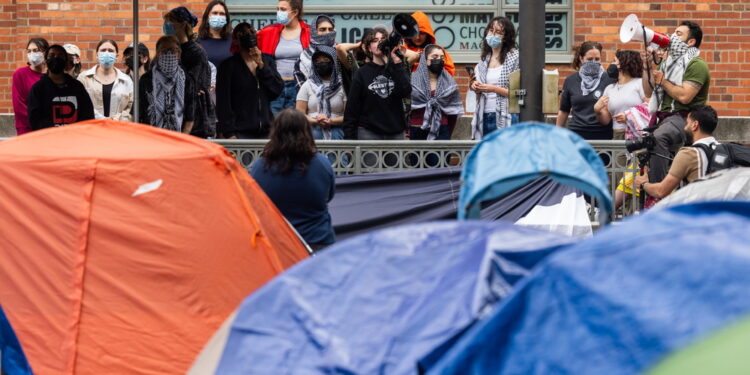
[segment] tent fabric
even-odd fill
[[[449,168],[378,173],[340,177],[336,181],[336,195],[329,206],[335,232],[339,240],[393,226],[456,218],[457,212],[461,169]],[[541,177],[496,200],[485,203],[480,216],[485,220],[502,220],[570,235],[590,236],[592,231],[583,196],[579,190],[558,183],[547,177]]]
[[[409,225],[378,231],[340,242],[284,273],[244,301],[232,323],[228,339],[214,344],[225,346],[219,364],[200,363],[201,368],[218,368],[216,374],[412,374],[416,372],[416,360],[437,345],[459,332],[480,315],[485,314],[510,292],[513,285],[527,275],[532,267],[547,255],[572,242],[572,238],[498,222],[460,222],[451,221]],[[212,353],[212,348],[206,348],[203,353]]]
[[[17,375],[30,375],[33,374],[18,340],[1,306],[0,307],[0,374]]]
[[[248,294],[308,255],[277,209],[233,157],[222,147],[194,137],[141,125],[105,120],[97,120],[35,132],[0,143],[0,227],[4,229],[0,241],[0,300],[36,374],[138,373],[143,374],[183,374],[210,337]]]
[[[750,358],[747,354],[750,341],[750,319],[746,318],[741,322],[730,326],[691,346],[672,355],[655,368],[648,372],[649,375],[697,375],[710,374],[733,375],[745,375],[750,374]]]
[[[660,209],[683,204],[706,201],[726,201],[737,200],[750,201],[750,168],[734,168],[732,169],[726,169],[715,173],[702,180],[696,181],[687,185],[676,192],[666,197],[656,204],[653,209]]]
[[[569,130],[541,123],[525,123],[494,132],[475,146],[469,155],[465,163],[462,176],[464,183],[460,192],[458,215],[458,219],[478,219],[480,215],[480,206],[481,202],[498,198],[542,176],[548,176],[559,183],[576,188],[598,200],[604,213],[612,212],[612,200],[608,187],[608,182],[605,168],[596,151],[582,138]]]
[[[436,360],[430,355],[422,364],[426,374],[635,374],[644,373],[665,356],[750,313],[750,231],[750,202],[720,202],[681,206],[643,215],[620,225],[603,230],[601,234],[556,253],[541,263],[528,278],[516,285],[514,292],[488,317],[473,326]]]

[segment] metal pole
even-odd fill
[[[525,95],[521,109],[521,121],[536,121],[543,122],[544,118],[542,102],[543,74],[545,59],[545,0],[519,0],[520,5],[519,26],[521,26],[520,35],[520,57],[521,75],[521,90]]]
[[[140,123],[139,98],[139,68],[140,63],[139,48],[139,39],[138,37],[139,33],[138,22],[139,24],[138,0],[133,0],[133,52],[132,56],[134,69],[133,76],[133,113],[134,115],[133,122]]]

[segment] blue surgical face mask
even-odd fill
[[[113,66],[116,60],[116,54],[113,52],[98,52],[98,61],[100,66],[108,68]]]
[[[490,48],[495,48],[499,47],[502,43],[502,39],[494,35],[487,35],[485,39]]]
[[[210,16],[209,17],[209,26],[213,29],[217,30],[222,28],[227,24],[227,20],[225,16],[212,15]]]
[[[166,22],[163,25],[163,34],[166,35],[176,35],[176,31],[174,25],[170,23]]]
[[[289,17],[289,11],[277,11],[277,22],[284,25],[287,25],[291,20]]]

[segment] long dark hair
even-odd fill
[[[492,19],[485,28],[483,37],[482,38],[482,43],[481,60],[485,59],[487,55],[492,55],[492,48],[487,43],[485,38],[488,32],[493,26],[496,23],[503,27],[504,33],[499,59],[500,64],[503,64],[508,53],[513,49],[517,48],[516,39],[516,32],[513,23],[506,17],[499,16]]]
[[[202,16],[201,27],[200,25],[198,34],[201,39],[211,39],[209,20],[210,13],[214,6],[219,5],[223,7],[226,14],[226,19],[227,23],[220,31],[220,38],[225,40],[230,38],[232,31],[230,14],[228,9],[224,1],[220,0],[212,0],[207,6]]]
[[[367,33],[363,36],[361,44],[364,50],[364,55],[372,61],[373,58],[372,54],[369,48],[370,43],[377,37],[378,32],[384,37],[382,38],[387,38],[389,34],[385,28],[377,27],[372,30],[372,33]]]
[[[310,162],[317,151],[309,123],[305,114],[298,110],[289,108],[282,111],[276,116],[273,122],[268,142],[264,149],[263,156],[266,161],[266,171],[275,168],[274,172],[280,174],[286,174],[299,167],[301,175],[305,173]]]
[[[633,78],[642,78],[643,72],[643,68],[642,59],[639,52],[631,50],[618,50],[615,55],[618,60],[620,65],[619,70],[626,73]]]
[[[573,49],[574,55],[571,65],[575,70],[579,69],[581,65],[581,60],[589,51],[593,49],[597,49],[601,52],[603,49],[602,45],[598,42],[590,41],[584,41],[581,45]]]

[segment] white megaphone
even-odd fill
[[[664,49],[668,48],[670,44],[670,39],[667,35],[654,31],[649,28],[642,25],[635,14],[630,14],[623,23],[620,30],[620,36],[621,42],[626,43],[632,41],[649,42],[649,48],[656,48],[656,47]]]

